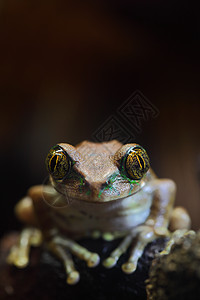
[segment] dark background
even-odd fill
[[[134,91],[139,90],[159,111],[158,116],[141,123],[141,132],[135,135],[135,142],[142,144],[148,151],[154,169],[159,177],[168,177],[174,179],[178,187],[176,203],[185,206],[191,214],[195,230],[200,227],[200,146],[199,133],[200,115],[199,56],[200,50],[199,11],[191,2],[130,1],[43,1],[1,0],[0,5],[0,135],[1,142],[0,153],[1,190],[0,205],[0,234],[20,227],[13,214],[13,206],[26,192],[27,188],[34,184],[41,184],[47,175],[44,164],[44,160],[50,147],[59,142],[67,142],[74,145],[84,139],[90,139],[103,122],[117,111],[120,106]]]

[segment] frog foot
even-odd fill
[[[24,268],[28,265],[29,261],[29,255],[31,246],[39,246],[42,242],[42,236],[41,231],[35,228],[25,228],[20,234],[17,244],[12,247],[9,254],[7,258],[7,262],[11,265],[13,265],[19,268]]]
[[[110,268],[114,267],[117,263],[122,254],[124,254],[130,246],[129,260],[122,265],[122,271],[126,273],[126,274],[130,274],[134,272],[136,270],[138,261],[142,255],[147,244],[152,241],[157,237],[159,236],[163,236],[164,232],[156,233],[155,230],[151,227],[146,225],[142,225],[136,228],[124,238],[119,246],[111,253],[109,257],[104,260],[103,263],[104,267],[109,268]],[[166,231],[165,234],[166,236]]]
[[[180,242],[181,243],[183,238],[187,236],[191,236],[195,237],[196,236],[196,232],[192,230],[184,229],[178,229],[171,233],[171,234],[169,239],[163,250],[158,254],[158,256],[162,256],[167,255],[169,254],[173,245]]]
[[[73,260],[71,256],[71,254],[75,255],[76,256],[85,261],[86,261],[88,267],[94,267],[98,265],[100,261],[100,256],[96,253],[91,252],[74,241],[70,239],[61,237],[62,236],[56,236],[49,242],[47,244],[48,249],[55,255],[60,259],[63,264],[64,265],[67,276],[67,283],[71,285],[75,284],[79,281],[80,277],[79,272],[75,269]]]

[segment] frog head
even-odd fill
[[[150,166],[149,158],[145,150],[139,145],[134,143],[123,145],[119,142],[114,140],[109,142],[97,143],[86,141],[79,144],[75,147],[69,144],[64,143],[60,143],[50,149],[46,159],[46,165],[47,169],[50,174],[50,179],[51,183],[58,192],[72,200],[77,199],[90,202],[105,202],[129,196],[137,192],[144,186],[146,177]]]

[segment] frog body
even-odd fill
[[[29,260],[29,252],[31,245],[39,245],[42,241],[46,244],[48,249],[62,261],[67,274],[67,282],[74,285],[79,279],[79,275],[74,266],[71,253],[86,261],[88,267],[95,267],[100,261],[99,255],[91,252],[78,244],[77,239],[81,237],[92,237],[101,235],[106,239],[112,239],[119,236],[124,237],[121,243],[102,264],[109,269],[116,264],[120,256],[132,245],[128,261],[122,266],[122,270],[128,274],[134,272],[137,266],[137,261],[141,256],[146,245],[157,237],[169,234],[168,227],[170,221],[174,230],[177,224],[182,227],[189,227],[190,221],[187,212],[178,215],[177,211],[173,209],[176,187],[174,182],[169,179],[158,179],[150,167],[149,158],[144,148],[134,143],[123,145],[119,141],[114,140],[106,143],[94,143],[85,141],[74,147],[68,144],[61,143],[53,147],[47,156],[46,165],[50,175],[50,181],[48,185],[35,186],[29,189],[27,196],[18,203],[15,209],[17,217],[29,225],[33,225],[37,228],[26,227],[21,233],[18,244],[12,248],[7,261],[19,267],[25,267]]]
[[[74,200],[69,206],[62,209],[58,209],[56,210],[53,208],[52,220],[56,226],[63,232],[67,231],[71,234],[82,236],[93,231],[94,229],[99,231],[103,233],[109,230],[111,232],[117,232],[124,231],[128,232],[132,228],[144,222],[149,215],[152,199],[151,194],[146,193],[142,190],[135,195],[113,201],[112,203],[106,202],[99,203],[85,202],[82,203],[81,200]]]

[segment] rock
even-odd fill
[[[52,255],[43,248],[33,248],[31,251],[31,258],[29,266],[24,269],[18,269],[6,263],[6,257],[10,248],[17,240],[18,233],[10,233],[1,240],[0,251],[0,300],[23,300],[27,299],[31,300],[40,299],[44,300],[63,299],[94,299],[98,300],[113,299],[146,299],[145,282],[148,276],[148,272],[150,264],[156,253],[164,248],[164,239],[159,239],[155,241],[147,246],[142,257],[139,261],[137,269],[134,274],[128,275],[123,273],[120,266],[127,258],[127,254],[121,258],[118,265],[111,269],[105,269],[101,264],[94,268],[88,268],[85,263],[74,257],[75,264],[80,273],[80,282],[73,286],[66,285],[66,277],[61,263]],[[90,239],[80,241],[81,244],[91,250],[100,254],[102,259],[106,258],[109,254],[118,244],[120,240],[115,240],[111,242],[107,242],[101,239],[94,240]]]
[[[187,234],[182,237],[173,245],[169,254],[167,255],[157,257],[153,262],[149,274],[149,278],[147,286],[148,300],[173,300],[177,299],[184,300],[195,300],[200,299],[200,231],[196,234],[193,232]]]

